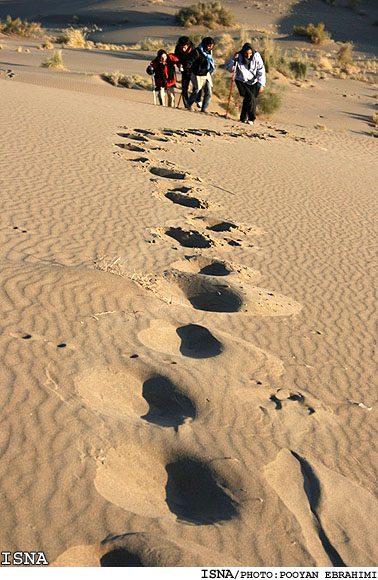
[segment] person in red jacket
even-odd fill
[[[179,59],[173,54],[168,54],[164,49],[160,49],[157,54],[157,56],[149,65],[146,72],[151,75],[154,75],[155,85],[158,90],[158,97],[160,105],[164,106],[166,105],[165,98],[165,94],[167,94],[168,106],[173,108],[175,104],[175,95],[174,90],[176,82],[175,69],[175,63],[178,67],[180,64]]]

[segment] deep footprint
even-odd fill
[[[237,226],[231,222],[222,221],[212,226],[208,226],[206,229],[216,232],[229,232],[237,228]]]
[[[184,423],[185,419],[190,418],[194,419],[196,415],[196,410],[194,405],[190,399],[179,392],[174,384],[166,377],[158,375],[147,379],[143,385],[143,389],[142,393],[144,398],[150,406],[149,412],[143,416],[141,418],[153,423],[168,427],[176,427]]]
[[[126,143],[116,143],[115,145],[120,148],[125,149],[129,151],[138,152],[146,152],[146,149],[142,147],[139,146]]]
[[[149,169],[151,173],[160,177],[177,180],[183,180],[186,178],[186,174],[181,172],[175,171],[168,169],[160,167],[156,167],[154,166]]]
[[[166,487],[166,501],[169,508],[179,519],[199,525],[208,525],[232,519],[237,513],[236,504],[221,487],[225,487],[224,482],[220,486],[209,468],[198,460],[187,458],[170,463],[165,467],[168,474],[168,481]]]
[[[203,267],[199,272],[199,274],[210,276],[226,276],[230,274],[231,270],[227,268],[225,264],[222,262],[219,262],[215,261]]]
[[[139,556],[133,554],[127,550],[123,548],[118,548],[109,552],[101,557],[100,562],[100,567],[144,567]]]
[[[131,133],[117,133],[117,135],[121,137],[126,138],[137,141],[147,143],[148,141],[148,139],[140,135],[135,135]]]
[[[180,347],[180,351],[183,356],[199,359],[206,358],[210,358],[219,355],[223,350],[222,344],[211,334],[209,330],[202,326],[194,324],[190,324],[188,325],[177,328],[176,331],[182,342]]]
[[[196,198],[185,195],[173,190],[166,193],[165,197],[174,203],[187,207],[199,209],[207,209],[208,207],[207,202],[202,201]]]
[[[210,288],[192,296],[188,295],[188,299],[195,309],[200,310],[214,312],[237,312],[241,309],[243,302],[240,296],[231,290],[220,285],[215,285]]]
[[[194,248],[210,248],[213,243],[197,231],[193,230],[186,231],[181,228],[175,228],[171,227],[165,231],[165,234],[179,242],[181,246],[185,247]]]

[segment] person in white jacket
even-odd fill
[[[263,60],[260,54],[254,50],[251,44],[245,43],[240,52],[234,55],[226,67],[229,72],[233,72],[236,65],[235,80],[239,93],[243,99],[240,121],[253,125],[256,118],[256,107],[258,95],[264,90],[266,83],[266,75]]]

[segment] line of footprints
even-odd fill
[[[206,256],[208,248],[232,251],[231,247],[255,247],[248,239],[257,233],[256,228],[237,225],[230,221],[209,217],[206,213],[216,205],[201,196],[200,180],[164,161],[152,161],[146,157],[129,157],[130,153],[143,154],[165,152],[167,144],[178,139],[186,138],[190,145],[194,139],[206,136],[229,138],[230,134],[200,130],[150,130],[125,128],[118,136],[126,140],[116,144],[122,151],[114,154],[130,161],[157,178],[155,196],[198,212],[191,215],[191,224],[201,224],[203,231],[170,226],[153,231],[150,243],[174,241],[181,247],[195,249],[196,254],[178,259],[164,275],[157,279],[157,292],[176,297],[178,304],[203,311],[275,316],[292,314],[301,310],[301,305],[287,298],[250,285],[257,273],[244,266],[239,266],[230,261]],[[168,454],[162,442],[161,463],[157,461],[158,453],[156,447],[150,453],[147,446],[144,458],[140,458],[140,450],[129,445],[126,454],[113,449],[106,456],[107,470],[98,469],[95,482],[97,490],[106,498],[131,512],[154,518],[175,516],[178,521],[199,525],[208,525],[232,519],[239,513],[245,490],[241,480],[237,486],[230,458],[224,457],[207,461],[188,453]],[[115,374],[113,394],[108,369],[106,373],[108,402],[100,394],[96,403],[93,392],[93,382],[89,376],[78,386],[80,394],[101,412],[111,414],[120,418],[130,412],[151,423],[178,431],[179,427],[197,418],[197,405],[167,376],[154,372],[141,361],[136,371],[127,365],[124,378],[128,385],[128,397],[123,403],[118,399],[119,371]],[[169,364],[176,364],[175,356],[189,357],[198,360],[222,355],[227,340],[238,348],[251,348],[251,357],[261,368],[268,363],[283,365],[278,360],[243,340],[220,332],[218,339],[206,328],[197,324],[177,325],[173,321],[151,320],[149,328],[140,332],[137,338],[147,347],[173,357]],[[276,389],[274,393],[266,387],[263,389],[267,404],[274,413],[289,405],[299,405],[303,415],[312,415],[318,407],[307,395],[290,390]],[[129,474],[126,487],[116,491],[109,488],[107,473],[113,466],[117,472]],[[173,186],[162,188],[158,178],[175,182]],[[118,400],[116,411],[110,399]],[[129,358],[138,358],[138,354],[130,354]],[[97,376],[97,383],[101,383],[101,377]],[[254,384],[262,385],[257,379]],[[151,464],[155,469],[150,473]]]

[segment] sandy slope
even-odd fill
[[[376,213],[377,141],[367,133],[366,121],[353,119],[342,132],[333,116],[334,130],[315,130],[313,113],[304,107],[300,122],[291,123],[289,106],[282,116],[247,129],[231,120],[153,107],[148,93],[118,90],[88,79],[55,73],[47,80],[34,63],[26,72],[3,61],[0,82],[2,98],[0,271],[1,283],[1,485],[2,507],[1,550],[44,550],[49,562],[59,566],[312,565],[376,565],[377,477],[374,335],[374,228]],[[361,83],[346,85],[368,103],[373,89]],[[336,112],[340,98],[336,90],[328,96]],[[288,95],[298,105],[306,92]],[[78,68],[83,67],[80,53],[71,55]],[[117,258],[113,273],[102,270]],[[311,104],[315,112],[320,86]]]

